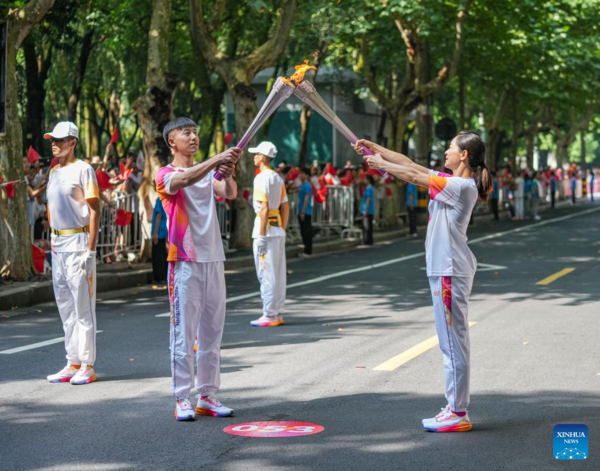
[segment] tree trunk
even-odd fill
[[[297,0],[282,0],[281,11],[273,29],[273,35],[259,46],[243,56],[237,58],[230,51],[221,51],[212,34],[215,29],[220,23],[222,8],[216,8],[212,15],[212,26],[206,25],[203,0],[190,0],[190,14],[192,37],[198,49],[210,65],[226,83],[234,104],[235,122],[235,130],[238,141],[257,114],[256,95],[251,83],[256,73],[274,63],[281,57],[287,44],[297,3]],[[247,248],[251,246],[251,230],[255,215],[252,209],[243,198],[239,197],[234,204],[237,210],[236,223],[232,236],[232,243],[237,248]],[[254,167],[247,155],[242,155],[237,165],[236,179],[240,188],[240,195],[251,186],[254,174]],[[224,8],[225,1],[220,1],[220,6]]]
[[[254,173],[255,168],[251,157],[245,150],[238,162],[236,172],[236,180],[239,187],[238,197],[235,201],[236,217],[236,226],[232,236],[231,242],[234,247],[239,248],[246,248],[251,247],[252,242],[251,235],[255,216],[253,208],[242,196],[245,190],[252,190]],[[255,89],[249,84],[238,83],[230,92],[233,100],[235,119],[235,132],[239,139],[248,128],[258,112],[256,101]],[[256,136],[251,143],[254,144],[256,140]]]
[[[535,138],[537,133],[536,130],[532,132],[528,132],[524,134],[526,151],[527,167],[533,170],[534,160]]]
[[[31,34],[23,41],[23,49],[25,60],[27,99],[25,130],[25,147],[33,146],[40,154],[44,155],[44,141],[43,137],[44,131],[44,109],[45,91],[44,84],[46,80],[51,62],[52,49],[50,48],[46,57],[43,57],[43,50],[39,56],[36,50],[35,40]]]
[[[582,131],[580,134],[580,163],[582,175],[582,178],[586,179],[586,167],[587,169],[586,162],[586,149],[585,132]]]
[[[70,96],[68,102],[68,120],[72,122],[76,122],[77,114],[77,109],[89,56],[93,47],[92,42],[94,31],[93,28],[83,36],[81,50],[78,65]]]
[[[489,168],[494,169],[498,168],[498,159],[500,147],[500,125],[506,110],[506,106],[512,88],[508,85],[504,85],[492,122],[487,130],[488,134],[488,141],[486,145],[487,149],[487,164]]]
[[[407,113],[403,110],[398,111],[396,110],[386,110],[388,126],[388,133],[389,137],[388,148],[397,152],[402,152],[403,146],[404,136],[406,125]]]
[[[466,119],[465,96],[465,81],[461,73],[459,76],[459,91],[458,95],[459,111],[459,124],[458,128],[460,132],[461,131],[467,129],[466,124]]]
[[[173,97],[178,78],[173,74],[168,73],[169,48],[168,37],[172,4],[172,0],[153,0],[153,9],[151,23],[148,35],[148,60],[146,80],[146,92],[135,102],[134,107],[137,114],[139,125],[143,133],[143,145],[145,152],[145,165],[142,182],[138,193],[141,205],[149,195],[152,202],[154,194],[152,183],[156,172],[159,168],[168,164],[171,158],[171,152],[163,138],[162,131],[166,124],[173,118],[172,107]],[[146,253],[151,245],[150,234],[146,234],[142,247],[141,252]]]
[[[557,168],[562,168],[564,163],[567,159],[568,154],[568,150],[572,142],[569,142],[568,135],[565,135],[560,137],[557,141],[556,146],[556,156]]]
[[[22,160],[23,153],[21,124],[18,113],[18,95],[16,59],[20,46],[35,24],[40,21],[53,4],[55,0],[32,0],[20,8],[10,10],[7,19],[6,66],[6,89],[5,132],[0,134],[0,172],[5,182],[24,179]],[[0,189],[0,276],[17,281],[29,279],[33,274],[31,243],[31,231],[29,222],[26,189],[23,182],[15,186],[15,194],[13,199],[8,199],[6,192]]]

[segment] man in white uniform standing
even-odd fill
[[[50,171],[47,189],[48,217],[51,229],[53,286],[57,305],[63,324],[68,364],[60,371],[46,378],[53,383],[69,382],[74,385],[88,384],[97,380],[93,366],[96,359],[96,246],[100,219],[99,192],[95,173],[92,167],[75,157],[74,151],[79,139],[78,128],[72,122],[59,122],[51,133],[44,134],[44,138],[51,140],[52,153],[59,163]]]
[[[261,171],[255,178],[254,182],[253,205],[256,215],[252,236],[254,240],[253,247],[257,276],[261,286],[261,296],[263,303],[263,315],[258,319],[251,322],[251,326],[262,327],[272,327],[284,325],[283,317],[286,294],[286,258],[285,247],[286,229],[289,217],[289,205],[284,181],[271,167],[272,159],[278,154],[274,143],[263,141],[255,148],[250,148],[249,152],[254,154],[254,164]]]
[[[172,392],[176,399],[175,419],[181,421],[194,420],[197,415],[224,417],[233,415],[234,410],[221,404],[215,396],[220,387],[220,352],[226,309],[226,289],[224,271],[224,252],[216,209],[215,197],[235,199],[237,195],[237,185],[231,176],[241,152],[240,148],[231,148],[220,154],[195,165],[192,157],[198,152],[199,142],[196,123],[187,118],[178,118],[165,125],[163,136],[173,155],[172,163],[158,170],[155,177],[157,191],[168,218],[168,285],[171,310],[170,344],[172,379]],[[197,335],[198,340],[196,385],[198,402],[194,410],[189,400],[189,395],[194,383],[194,339]],[[214,178],[216,166],[225,178],[219,181]]]

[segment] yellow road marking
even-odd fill
[[[574,271],[576,269],[574,268],[566,268],[536,283],[538,285],[548,285],[558,279]]]
[[[377,371],[393,371],[406,363],[439,344],[439,341],[437,335],[424,341],[400,354],[388,360],[373,369]],[[478,322],[469,322],[469,327],[474,326]]]

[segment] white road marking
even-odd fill
[[[352,274],[367,271],[402,262],[408,260],[424,256],[425,252],[418,253],[370,265],[348,270],[346,270],[288,285],[288,289],[299,287],[322,282],[327,280]],[[534,228],[595,212],[600,211],[600,208],[593,208],[557,218],[551,219],[509,230],[492,234],[468,241],[469,245],[515,233],[522,232]],[[253,292],[229,298],[225,301],[228,303],[252,298],[260,296],[260,291]],[[497,267],[489,264],[488,268],[480,271],[484,271],[496,269],[502,269],[507,267]],[[154,316],[156,317],[170,317],[170,312]]]
[[[28,345],[7,350],[1,351],[0,350],[0,354],[12,354],[37,348],[54,344],[64,342],[65,338],[61,337],[49,340]],[[102,333],[102,330],[98,330],[97,333]]]

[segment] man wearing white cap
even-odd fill
[[[286,264],[285,243],[286,231],[289,215],[289,205],[284,181],[271,167],[271,162],[278,152],[275,145],[270,142],[263,141],[256,148],[250,148],[249,152],[254,154],[254,164],[261,171],[254,179],[253,205],[256,215],[252,236],[254,240],[253,247],[257,274],[261,287],[261,296],[263,303],[263,315],[258,319],[251,322],[251,326],[262,327],[272,327],[284,325],[283,316],[286,293]]]
[[[64,328],[67,364],[60,372],[46,377],[51,383],[69,382],[74,385],[88,384],[97,380],[93,365],[96,358],[96,319],[95,310],[96,292],[96,244],[100,220],[99,193],[95,173],[92,167],[75,157],[74,151],[79,139],[79,132],[75,124],[68,122],[59,122],[51,133],[44,134],[44,138],[51,140],[53,156],[59,163],[51,169],[47,186],[48,218],[51,227],[52,257],[52,275],[55,298]]]

